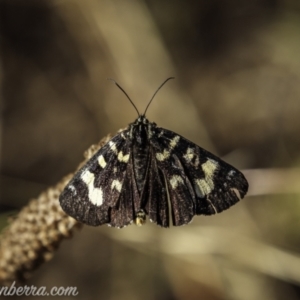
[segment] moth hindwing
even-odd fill
[[[147,215],[151,221],[163,227],[168,227],[170,218],[174,226],[188,224],[192,219],[194,215],[209,215],[221,212],[239,201],[247,193],[248,187],[247,181],[242,173],[224,161],[172,131],[157,127],[155,123],[149,122],[143,114],[137,120],[115,136],[98,151],[75,175],[62,192],[59,199],[61,206],[65,212],[79,221],[89,225],[96,226],[107,223],[111,226],[120,228],[130,224],[134,221],[138,225],[144,224]]]

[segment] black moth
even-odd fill
[[[139,117],[124,130],[120,132],[107,143],[80,169],[66,186],[59,198],[60,204],[64,211],[75,219],[88,225],[97,226],[106,223],[111,226],[121,228],[134,222],[139,226],[145,222],[147,214],[151,221],[163,227],[169,227],[169,218],[175,227],[190,223],[194,215],[211,215],[227,209],[244,197],[248,189],[248,184],[243,174],[233,167],[214,155],[174,132],[156,126],[156,124],[148,121],[145,114],[151,102],[158,91],[170,78],[168,78],[157,90],[146,107],[144,114],[140,115],[136,107],[123,89],[115,82],[118,87],[122,90],[138,112]]]

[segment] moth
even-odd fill
[[[163,227],[169,227],[171,221],[174,226],[178,226],[190,223],[195,215],[213,215],[229,208],[245,196],[248,190],[248,183],[243,174],[235,168],[187,139],[169,130],[158,127],[155,123],[149,122],[145,115],[149,106],[156,94],[165,83],[174,77],[170,77],[160,85],[149,102],[143,114],[140,113],[130,98],[118,83],[113,81],[124,93],[138,113],[138,118],[125,129],[119,132],[99,150],[75,175],[63,190],[59,198],[62,209],[69,215],[79,221],[88,225],[95,226],[106,224],[113,227],[122,228],[134,222],[138,225],[144,225],[147,216],[153,222]]]

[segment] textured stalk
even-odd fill
[[[79,222],[65,214],[61,208],[58,199],[62,190],[74,174],[70,174],[65,177],[56,185],[41,193],[36,199],[32,199],[18,214],[3,232],[0,238],[0,285],[9,285],[14,281],[21,282],[30,276],[31,272],[45,262],[52,258],[57,248],[63,240],[72,236],[74,229],[83,226]],[[96,145],[92,145],[84,154],[85,160],[80,164],[80,168],[98,150],[109,140],[110,136],[106,136]]]

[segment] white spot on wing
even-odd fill
[[[190,148],[188,148],[186,154],[183,156],[188,163],[190,163],[192,160],[195,154],[194,151],[194,149]]]
[[[115,143],[111,141],[110,140],[109,145],[111,149],[114,153],[117,153],[117,149]]]
[[[164,131],[162,129],[158,136],[160,138],[164,133]]]
[[[74,186],[73,185],[69,185],[68,187],[71,191],[74,196],[75,194],[76,196],[77,192]]]
[[[104,168],[105,168],[106,164],[106,162],[103,156],[101,154],[98,158],[98,162],[101,167]]]
[[[176,136],[171,140],[170,144],[170,148],[173,149],[177,144],[180,138],[180,136]]]
[[[204,196],[209,194],[214,188],[214,173],[217,169],[218,167],[218,163],[212,159],[208,159],[206,162],[201,165],[202,169],[204,173],[205,177],[204,179],[199,179],[195,180],[196,185],[196,192],[199,197],[203,198]]]
[[[179,185],[177,184],[181,184],[184,183],[183,179],[181,179],[183,178],[177,175],[175,175],[170,179],[170,183],[173,189],[177,189],[175,188]]]
[[[129,159],[129,154],[123,155],[123,154],[122,150],[118,155],[118,159],[120,162],[124,162],[127,163]]]
[[[166,159],[170,156],[170,152],[165,149],[163,153],[157,153],[156,156],[157,160],[162,161]]]
[[[228,174],[226,178],[228,179],[226,180],[231,180],[233,175],[235,174],[235,171],[233,170],[231,170]]]
[[[81,179],[84,181],[88,188],[88,194],[90,202],[92,202],[94,205],[99,206],[103,204],[103,192],[101,188],[102,187],[98,188],[94,186],[95,175],[87,170],[83,173],[82,172]]]
[[[119,192],[121,192],[122,187],[122,183],[118,180],[113,180],[111,186],[112,191],[114,189],[115,189]]]
[[[214,174],[214,173],[218,167],[218,162],[215,161],[211,159],[208,159],[206,162],[201,165],[205,175],[205,177],[210,177],[212,178]]]
[[[213,186],[211,187],[205,179],[198,179],[195,181],[198,187],[198,189],[196,189],[196,192],[199,197],[203,198],[203,197],[211,192],[213,188]]]
[[[169,158],[170,154],[170,150],[173,150],[176,145],[177,145],[180,138],[180,136],[176,136],[170,141],[169,145],[169,149],[164,149],[163,153],[157,153],[156,156],[157,160],[162,161],[168,158]]]

